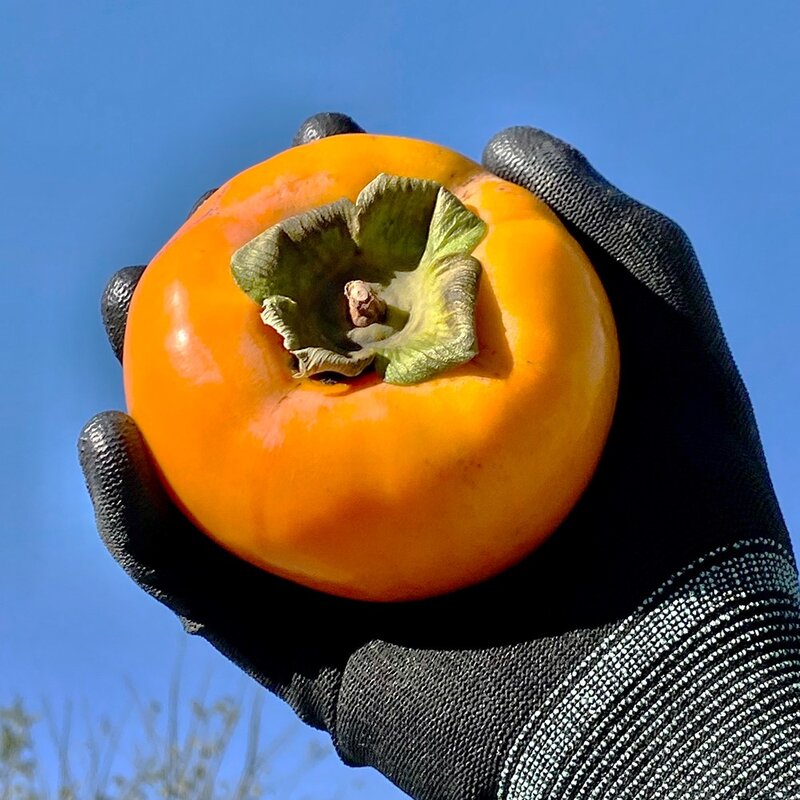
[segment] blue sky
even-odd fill
[[[798,94],[800,7],[794,2],[704,4],[686,0],[666,4],[628,0],[611,3],[508,0],[491,11],[488,3],[410,0],[374,2],[171,2],[163,0],[2,0],[0,35],[0,159],[3,225],[0,229],[3,391],[0,400],[0,484],[5,515],[0,532],[0,703],[17,693],[33,699],[85,698],[94,708],[114,710],[125,704],[125,675],[147,695],[163,695],[184,636],[173,616],[130,584],[100,545],[74,451],[83,422],[99,410],[124,407],[119,370],[105,340],[97,307],[107,277],[120,266],[147,262],[180,223],[198,194],[288,145],[297,124],[317,110],[342,110],[370,130],[432,139],[477,158],[490,135],[509,124],[535,124],[574,143],[621,188],[677,219],[690,234],[705,269],[728,339],[751,394],[775,485],[796,546],[800,549],[800,357],[798,197],[800,113]],[[377,774],[345,769],[329,757],[298,785],[290,797],[332,798],[332,786],[346,787],[348,797],[390,798],[402,796]],[[248,685],[222,658],[201,642],[188,642],[182,660],[189,685],[210,670],[218,690]],[[292,723],[291,713],[270,699],[264,708],[269,729],[279,731]]]

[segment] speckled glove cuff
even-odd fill
[[[519,733],[505,762],[498,796],[504,800],[632,798],[734,798],[748,800],[800,797],[800,595],[792,556],[765,538],[721,548],[687,567],[662,586],[591,653],[542,703]]]

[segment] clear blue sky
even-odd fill
[[[165,0],[0,0],[0,143],[2,202],[2,389],[0,471],[4,517],[0,531],[0,702],[13,696],[87,699],[96,709],[116,709],[125,699],[123,676],[130,676],[145,694],[163,695],[183,633],[172,615],[136,589],[100,546],[76,458],[75,439],[84,421],[99,410],[124,407],[119,370],[104,337],[98,313],[99,296],[109,275],[119,266],[146,262],[180,223],[197,195],[287,145],[298,123],[317,110],[344,110],[370,130],[433,139],[477,158],[489,136],[509,124],[537,124],[572,142],[623,189],[679,220],[695,242],[735,356],[750,390],[779,499],[800,550],[800,356],[800,270],[799,51],[800,5],[789,0],[768,3],[622,0],[613,3],[512,0],[498,4],[420,0],[369,2],[169,2]],[[347,770],[330,757],[290,797],[332,797],[325,784],[347,786],[347,797],[395,798],[401,795],[375,773]],[[220,689],[243,685],[235,670],[205,644],[190,642],[184,658],[188,684],[210,668]],[[280,702],[266,703],[268,725],[277,732],[292,719]]]

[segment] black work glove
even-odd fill
[[[585,249],[606,288],[617,320],[622,361],[619,401],[612,431],[597,474],[562,528],[522,564],[485,583],[435,600],[389,605],[340,600],[283,581],[234,558],[192,527],[167,500],[133,420],[116,411],[89,421],[80,438],[80,454],[104,543],[133,579],[244,670],[291,704],[304,721],[328,731],[346,763],[374,765],[415,799],[745,797],[800,797],[800,608],[792,549],[772,489],[747,395],[729,353],[692,248],[677,225],[611,187],[572,147],[534,128],[511,128],[492,139],[483,156],[486,168],[531,190],[551,206]],[[127,306],[141,269],[117,272],[103,298],[106,328],[119,355]],[[294,143],[358,129],[342,115],[319,115],[306,123]]]

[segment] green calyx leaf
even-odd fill
[[[437,182],[381,174],[361,191],[355,203],[344,199],[280,222],[241,247],[232,258],[232,272],[239,287],[262,307],[262,320],[282,336],[285,348],[294,356],[296,378],[330,373],[353,378],[372,365],[391,384],[414,384],[468,361],[476,356],[475,308],[481,265],[471,254],[486,232],[486,224]]]

